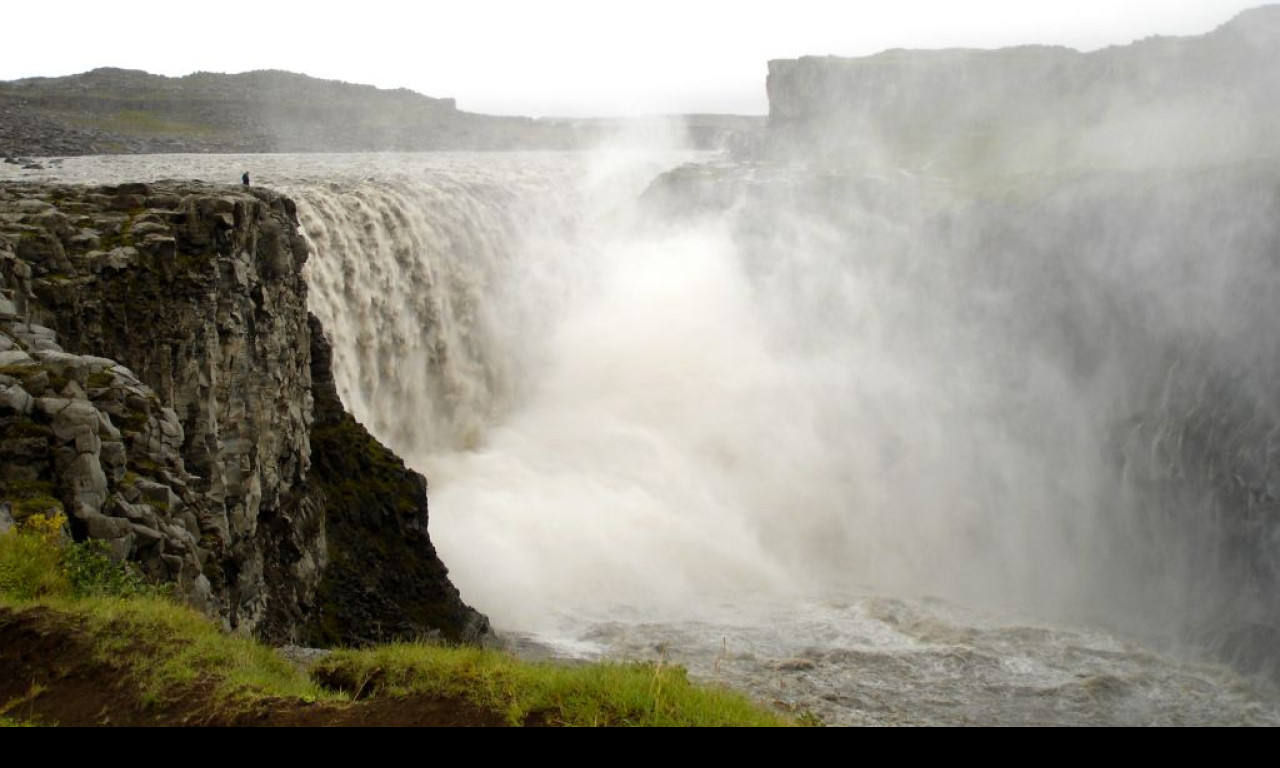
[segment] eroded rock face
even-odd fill
[[[318,320],[312,317],[312,366],[315,377],[315,422],[312,434],[313,482],[325,493],[330,562],[319,585],[318,610],[309,622],[304,640],[311,645],[354,645],[422,634],[422,627],[435,627],[434,633],[455,641],[472,641],[490,633],[487,618],[463,606],[428,536],[427,479],[405,467],[403,461],[380,443],[341,406],[330,368],[333,353]],[[407,593],[415,596],[411,605],[394,596]]]
[[[230,625],[283,641],[299,640],[324,611],[317,593],[333,556],[348,564],[354,556],[329,547],[325,479],[312,471],[313,376],[311,339],[323,331],[309,322],[301,267],[307,256],[291,201],[265,190],[174,183],[93,188],[17,185],[0,188],[0,266],[8,296],[0,305],[0,488],[13,519],[54,508],[69,514],[75,535],[106,540],[118,557],[136,560],[153,579],[174,582],[192,602],[222,615]],[[424,485],[400,488],[413,498],[385,500],[390,507],[421,508],[420,520],[405,528],[375,525],[374,538],[419,530],[425,546],[405,548],[406,568],[420,555],[441,582],[431,597],[433,623],[421,623],[420,597],[384,584],[379,627],[398,626],[397,632],[363,628],[359,612],[342,614],[350,626],[329,618],[329,638],[351,640],[438,631],[460,639],[485,623],[460,602],[427,540]],[[319,385],[331,420],[348,419],[337,401],[326,360]],[[344,445],[329,446],[330,465]],[[370,572],[355,555],[355,570]]]
[[[180,453],[184,431],[174,412],[127,368],[104,358],[69,354],[61,350],[51,329],[17,320],[11,313],[0,314],[0,346],[8,347],[0,379],[0,482],[5,500],[0,505],[5,528],[34,514],[66,513],[75,536],[103,540],[115,556],[136,561],[153,581],[174,583],[193,605],[216,613],[227,606],[221,594],[216,595],[206,570],[216,578],[229,536],[218,510],[190,487],[194,478],[185,471]],[[37,339],[44,349],[31,349]]]

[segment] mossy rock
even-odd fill
[[[117,415],[112,413],[112,418],[114,425],[124,433],[136,434],[142,432],[145,428],[149,420],[148,414],[143,411],[126,411],[125,413]]]
[[[48,427],[33,420],[20,417],[3,427],[3,436],[8,439],[17,438],[46,438],[51,434]]]
[[[11,500],[11,512],[15,522],[20,523],[35,515],[42,515],[49,518],[59,515],[65,516],[65,508],[61,501],[50,496],[35,496],[31,497]]]
[[[56,490],[52,481],[40,480],[9,480],[0,485],[0,500],[9,503],[14,521],[21,523],[33,515],[41,514],[50,517],[54,514],[65,514],[64,504],[55,495]]]
[[[0,366],[0,375],[6,375],[21,381],[25,381],[28,376],[37,373],[43,369],[39,364],[34,361],[26,364],[13,364]],[[23,346],[19,340],[19,346]]]
[[[85,381],[87,389],[103,389],[111,387],[115,382],[116,377],[111,368],[109,367],[90,374]]]

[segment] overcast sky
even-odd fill
[[[808,55],[866,55],[890,48],[993,47],[1027,43],[1058,44],[1088,50],[1151,36],[1202,34],[1262,0],[593,0],[469,0],[445,2],[222,0],[212,3],[136,0],[128,3],[62,0],[56,3],[10,2],[0,13],[0,80],[75,73],[101,66],[117,66],[176,76],[196,71],[234,72],[270,68],[387,87],[407,87],[431,96],[454,96],[463,110],[500,114],[579,115],[696,112],[766,113],[764,82],[767,60]]]

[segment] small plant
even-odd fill
[[[95,540],[64,546],[62,556],[62,568],[70,583],[71,591],[75,597],[127,597],[157,594],[157,588],[149,584],[129,565],[112,558],[105,543]]]
[[[796,722],[802,727],[826,727],[826,723],[821,716],[809,710],[805,710],[796,715]]]
[[[70,584],[61,566],[61,516],[46,517],[42,515],[34,515],[26,519],[19,529],[0,535],[0,596],[21,601],[65,595],[70,591]]]
[[[15,600],[23,601],[51,597],[125,597],[157,595],[161,590],[148,584],[129,564],[117,561],[111,557],[107,546],[102,541],[72,542],[66,534],[66,518],[60,514],[35,514],[25,519],[17,530],[0,536],[0,594]]]
[[[52,514],[33,514],[26,518],[21,525],[21,530],[25,533],[35,537],[50,546],[58,546],[66,539],[67,519],[63,514],[56,512]]]

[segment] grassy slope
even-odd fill
[[[214,139],[235,138],[214,126],[173,120],[155,112],[144,109],[121,109],[115,111],[93,114],[65,112],[51,113],[68,123],[79,127],[90,128],[123,135],[149,138],[164,137]]]
[[[514,725],[602,726],[772,726],[788,723],[733,692],[693,685],[679,667],[633,664],[573,665],[529,664],[497,651],[408,644],[335,652],[308,674],[282,659],[275,651],[248,638],[229,636],[201,615],[158,596],[75,595],[96,590],[74,586],[77,577],[50,572],[49,546],[33,534],[0,534],[0,629],[20,627],[43,638],[77,637],[81,651],[64,651],[65,656],[89,655],[99,675],[105,669],[135,708],[165,716],[169,710],[189,712],[185,722],[235,723],[250,713],[307,706],[310,719],[300,724],[344,724],[361,708],[422,699],[472,708],[481,721]],[[38,686],[33,682],[26,695],[0,700],[0,726],[22,725],[35,701],[81,669],[69,661],[69,673],[56,672]]]

